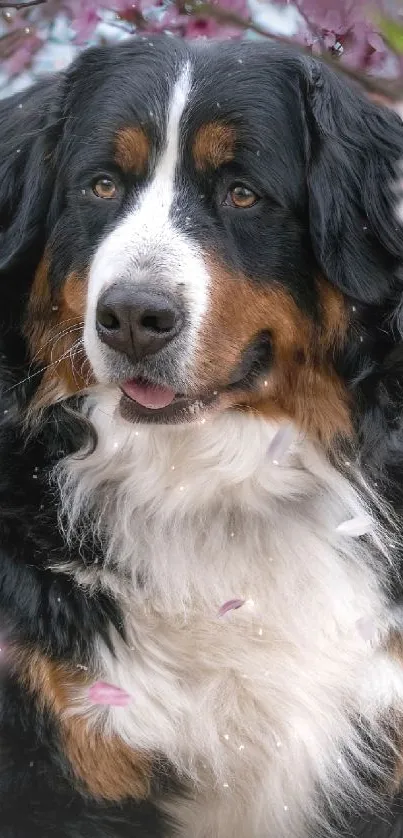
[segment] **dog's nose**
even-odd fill
[[[98,301],[96,315],[98,335],[102,342],[112,348],[125,354],[134,360],[140,360],[149,355],[155,354],[176,337],[183,325],[183,315],[179,306],[163,294],[133,287],[121,286],[112,286],[103,293]]]

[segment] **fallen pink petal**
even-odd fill
[[[295,431],[293,426],[290,422],[282,425],[275,435],[268,448],[268,456],[275,465],[281,464],[286,456],[292,442],[295,436]]]
[[[336,529],[338,532],[351,537],[358,537],[369,533],[371,528],[371,521],[367,516],[363,515],[361,516],[357,516],[351,519],[345,521],[338,525]]]
[[[102,681],[98,681],[89,688],[88,696],[91,702],[98,705],[115,706],[125,707],[132,701],[132,696],[125,691],[115,686]]]
[[[245,599],[232,599],[225,602],[220,608],[218,614],[219,618],[223,616],[227,613],[232,610],[236,610],[242,607],[245,603]]]

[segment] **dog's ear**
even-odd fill
[[[61,100],[61,83],[59,77],[52,77],[30,89],[0,102],[0,271],[8,270],[25,253],[34,245],[39,236],[43,236],[55,173],[53,169],[52,154],[59,122],[59,104]]]
[[[398,174],[398,166],[403,160],[403,124],[396,114],[367,100],[364,95],[349,86],[343,79],[315,59],[301,59],[307,148],[307,171],[310,231],[314,252],[319,265],[331,282],[345,293],[366,303],[377,303],[390,296],[395,286],[399,286],[398,269],[403,253],[403,231],[397,220],[395,186]]]

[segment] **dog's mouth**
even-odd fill
[[[167,384],[161,384],[144,377],[135,377],[120,383],[121,394],[120,411],[125,420],[133,422],[164,423],[168,424],[204,420],[204,414],[211,412],[222,405],[228,406],[235,400],[240,404],[247,393],[253,391],[260,387],[262,375],[266,375],[272,359],[271,341],[267,333],[262,333],[245,349],[237,366],[233,371],[225,385],[211,387],[196,395],[177,392]]]
[[[143,378],[134,378],[124,382],[120,386],[122,394],[120,405],[121,414],[128,421],[138,421],[160,423],[171,423],[186,422],[202,418],[202,414],[213,407],[213,403],[218,400],[219,395],[218,391],[198,397],[190,397],[180,393],[176,393],[171,387],[156,384]]]

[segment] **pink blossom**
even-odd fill
[[[239,27],[226,24],[221,24],[213,18],[192,17],[191,15],[186,17],[184,22],[185,26],[184,36],[190,39],[201,38],[206,38],[211,39],[218,38],[232,38],[241,37],[243,31]]]
[[[92,0],[69,0],[66,4],[66,10],[71,19],[71,24],[76,34],[76,42],[80,44],[84,44],[92,34],[99,21],[99,15],[97,7],[98,4]]]
[[[143,16],[147,21],[147,16],[154,11],[160,9],[164,4],[164,0],[132,0],[132,3],[127,0],[111,0],[111,4],[115,12],[124,20],[132,22],[136,22],[139,15]],[[108,6],[108,1],[104,0],[104,4],[107,9]],[[150,21],[150,29],[152,28],[152,24]]]
[[[194,14],[188,17],[188,22],[186,28],[186,37],[191,38],[196,38],[200,37],[213,38],[217,37],[224,38],[237,38],[243,35],[243,29],[230,23],[221,23],[212,17],[199,17]],[[244,22],[250,18],[248,4],[245,0],[212,0],[211,5],[223,10],[234,14],[241,18]]]
[[[199,16],[195,11],[186,12],[186,3],[183,9],[179,10],[176,4],[171,2],[159,20],[153,21],[153,31],[169,31],[185,38],[194,39],[203,38],[207,39],[222,38],[237,38],[243,35],[244,29],[230,23],[221,22],[212,15]],[[247,22],[249,16],[247,0],[213,0],[212,5],[237,15]]]
[[[303,20],[298,38],[315,53],[319,54],[323,48],[336,51],[341,60],[353,68],[370,72],[383,70],[391,56],[374,22],[374,7],[378,14],[391,15],[391,4],[386,0],[377,0],[376,4],[365,0],[331,0],[295,0],[295,4],[301,13]],[[280,6],[288,0],[275,0]]]

